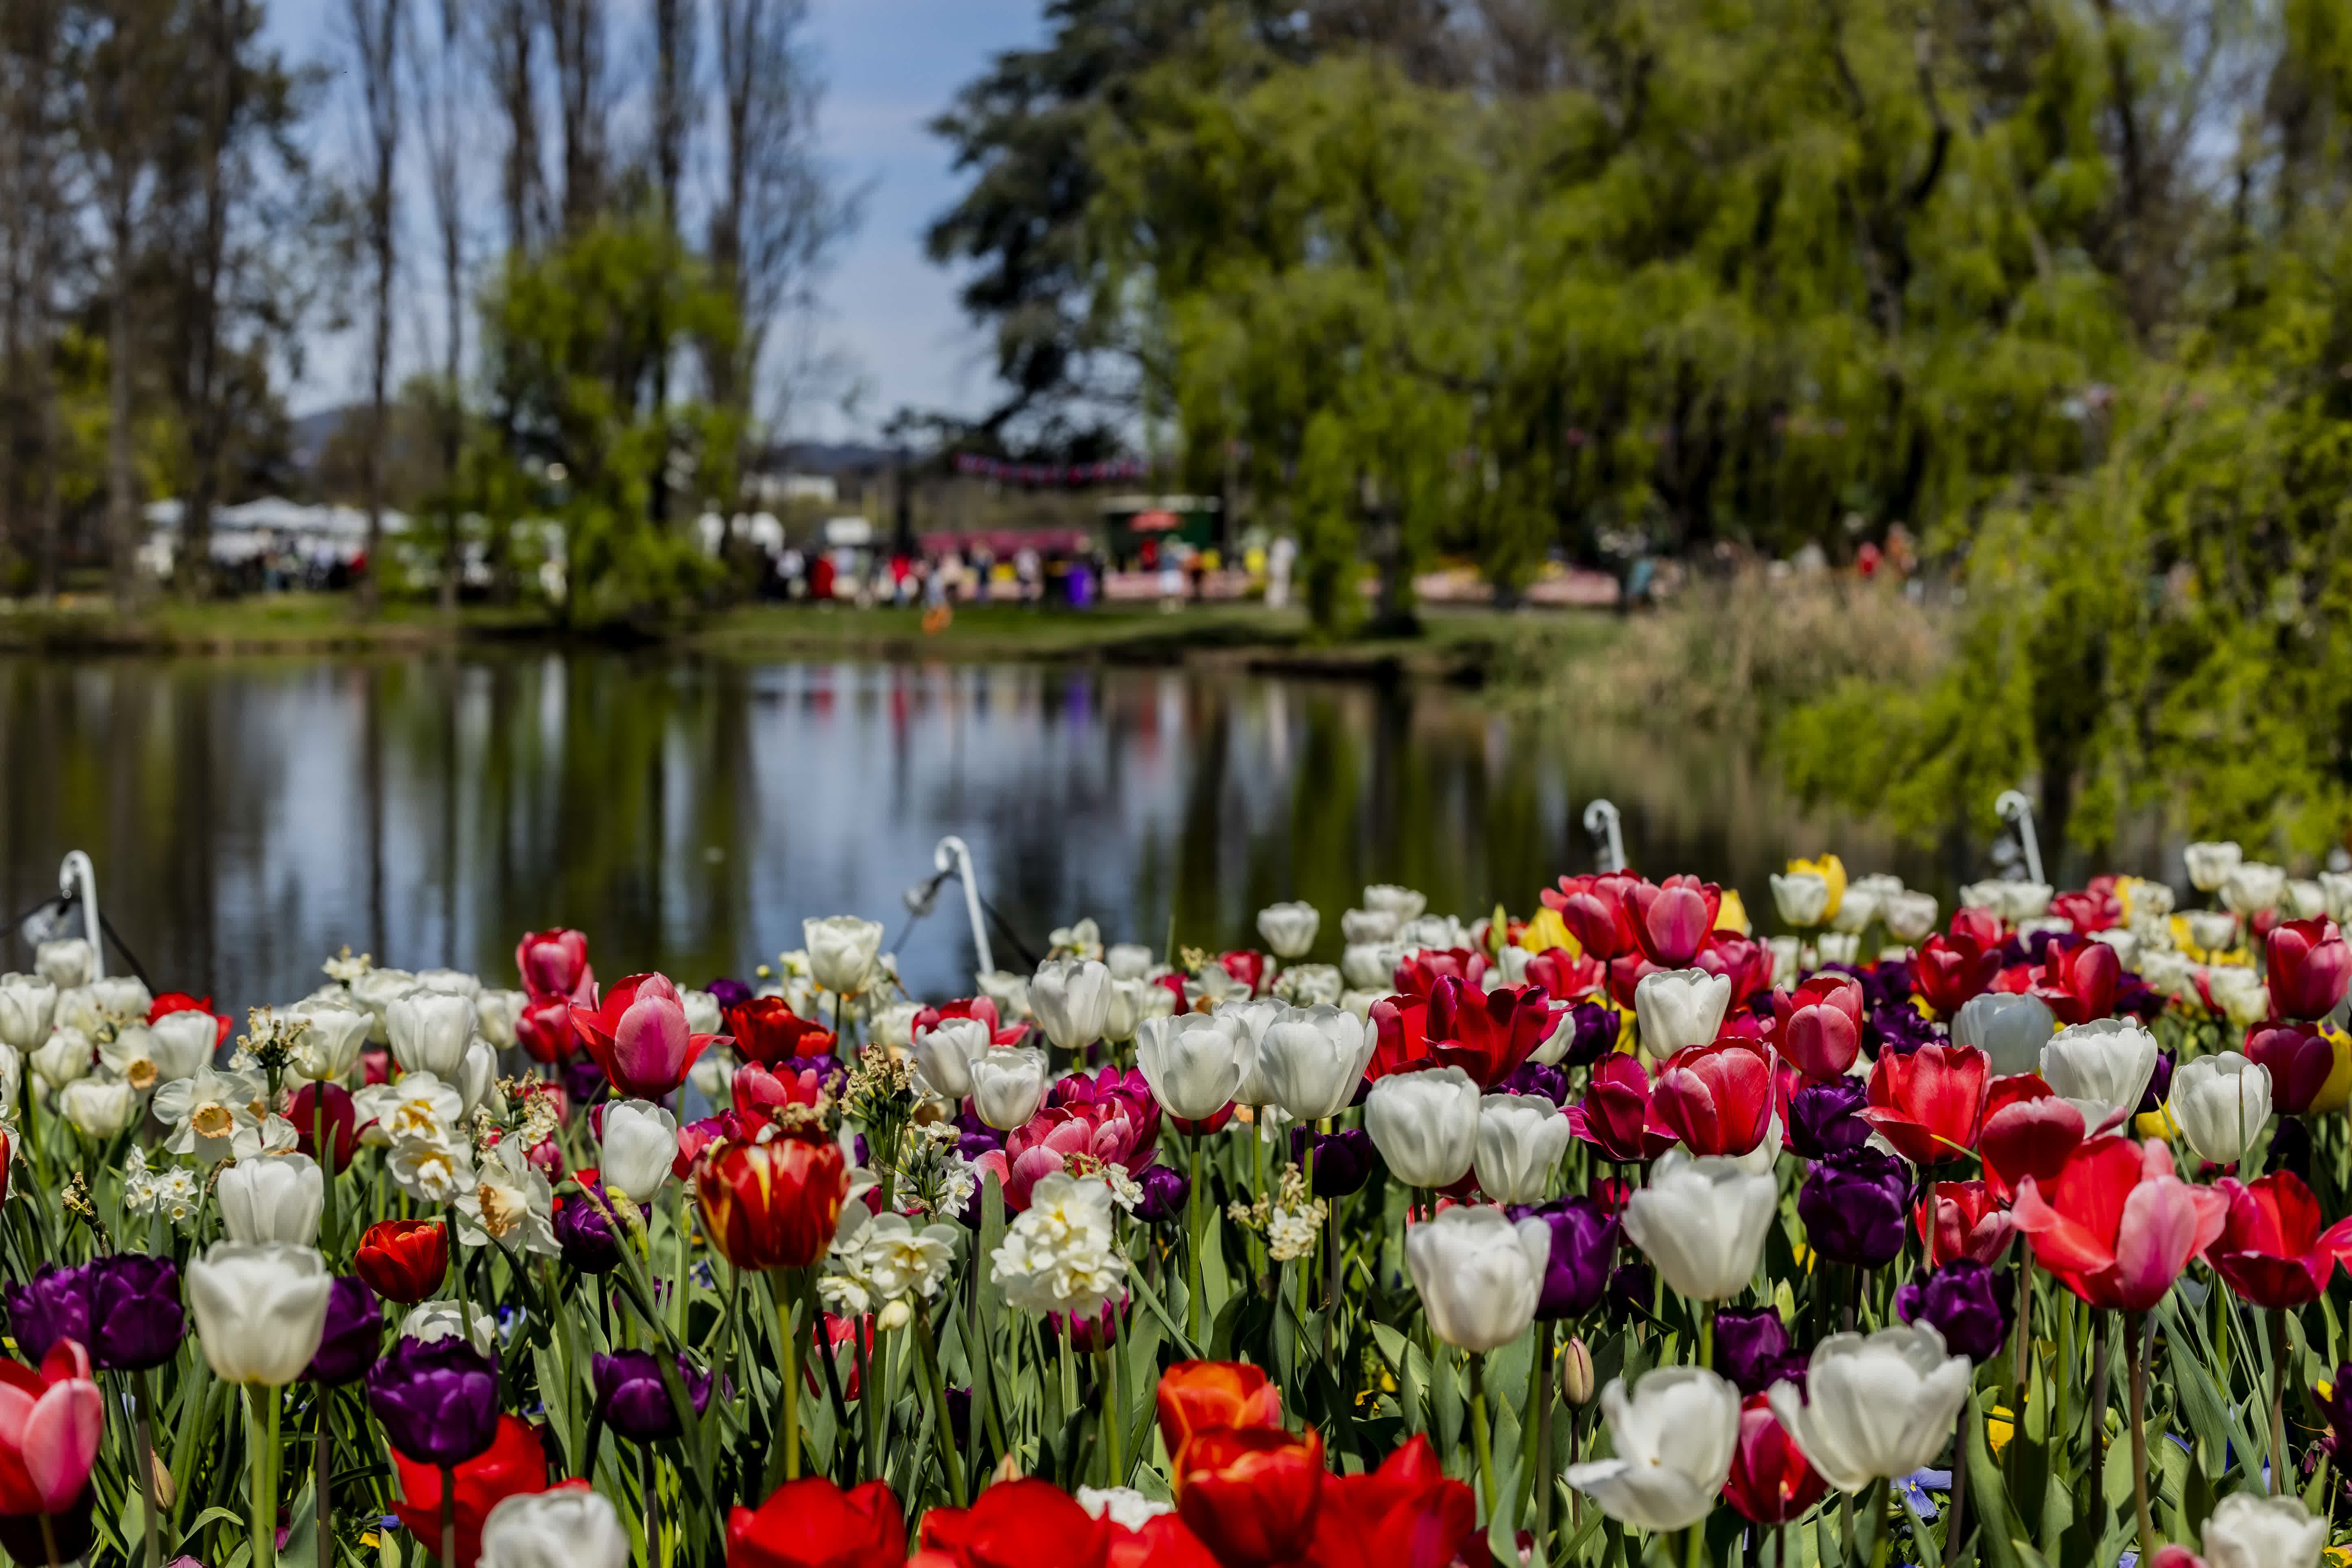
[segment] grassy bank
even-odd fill
[[[1215,605],[1164,614],[1157,607],[1103,607],[1078,614],[999,605],[965,607],[940,630],[926,631],[918,610],[751,605],[719,612],[660,639],[662,646],[730,658],[1080,661],[1137,665],[1207,666],[1358,679],[1436,679],[1462,684],[1529,684],[1563,661],[1591,655],[1616,641],[1621,624],[1608,616],[1573,613],[1432,612],[1413,637],[1318,638],[1302,612]],[[579,642],[533,612],[468,607],[446,617],[429,606],[397,605],[362,619],[344,595],[285,595],[205,605],[162,602],[124,616],[101,605],[10,608],[0,614],[0,651],[73,657],[115,654],[170,656],[402,653],[456,646],[563,646]]]

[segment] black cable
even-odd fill
[[[984,912],[993,919],[1005,938],[1023,960],[1024,966],[1033,971],[1038,966],[1039,961],[1031,948],[1023,941],[1009,921],[983,896],[980,896],[979,900]]]
[[[7,929],[13,932],[20,932],[25,922],[40,910],[55,906],[62,906],[70,901],[62,895],[54,895],[40,900],[10,921]]]
[[[105,938],[111,940],[117,951],[131,968],[132,972],[152,993],[152,985],[143,966],[101,911],[100,918],[100,923]]]

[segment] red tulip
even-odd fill
[[[2121,976],[2121,963],[2114,949],[2103,943],[2085,941],[2068,950],[2054,941],[2047,944],[2042,984],[2032,986],[2031,994],[2042,999],[2063,1025],[2076,1025],[2112,1016]]]
[[[691,1033],[676,985],[664,975],[653,973],[627,976],[604,995],[596,1008],[574,1005],[572,1023],[588,1051],[624,1097],[657,1100],[681,1087],[694,1061],[712,1044],[724,1042],[726,1037]]]
[[[209,994],[200,999],[186,993],[174,991],[162,994],[152,998],[146,1020],[151,1026],[163,1017],[184,1011],[195,1011],[211,1014],[212,997]],[[232,1019],[227,1016],[212,1014],[215,1024],[215,1047],[226,1042],[232,1030]]]
[[[525,991],[536,996],[562,996],[571,1002],[592,1005],[594,999],[594,976],[587,956],[587,937],[580,931],[561,928],[524,933],[516,949],[516,965]]]
[[[562,1063],[577,1048],[579,1041],[572,1021],[572,1003],[562,995],[531,994],[517,1016],[516,1040],[534,1060],[548,1064]]]
[[[2110,890],[2104,892],[2095,889],[2059,893],[2051,900],[2050,914],[2067,921],[2077,933],[2087,937],[2095,932],[2114,928],[2120,922],[2122,913],[2120,900]]]
[[[2179,1181],[2166,1143],[2152,1140],[2143,1146],[2113,1135],[2092,1138],[2074,1149],[2059,1175],[2046,1185],[2030,1175],[2020,1182],[2013,1211],[2018,1228],[2032,1237],[2035,1259],[2077,1296],[2097,1308],[2145,1312],[2161,1300],[2183,1269],[2222,1235],[2231,1202],[2222,1194]]]
[[[997,1005],[991,997],[963,998],[920,1007],[914,1017],[909,1033],[919,1033],[935,1027],[947,1018],[968,1017],[981,1021],[990,1029],[993,1045],[1016,1046],[1027,1032],[1027,1026],[1017,1023],[1009,1027],[1003,1026]],[[1182,993],[1183,976],[1172,974],[1162,978],[1174,981],[1177,1014],[1185,1012]]]
[[[839,1143],[781,1137],[765,1143],[727,1142],[706,1148],[695,1165],[697,1197],[708,1237],[723,1258],[739,1268],[760,1270],[808,1266],[823,1256],[834,1239],[847,1186],[847,1174]]]
[[[327,1127],[333,1142],[335,1170],[348,1170],[359,1148],[359,1134],[352,1096],[341,1084],[331,1082],[309,1082],[295,1093],[287,1118],[298,1133],[298,1152],[317,1159],[319,1152],[314,1125],[318,1102],[323,1097]]]
[[[2315,1024],[2274,1018],[2248,1029],[2244,1053],[2250,1060],[2267,1068],[2271,1076],[2273,1110],[2281,1115],[2301,1115],[2307,1111],[2335,1070],[2335,1047]]]
[[[1770,988],[1774,960],[1768,945],[1734,932],[1717,931],[1712,933],[1707,943],[1692,961],[1696,967],[1730,978],[1732,1006],[1735,1010],[1758,992]]]
[[[1612,1052],[1594,1067],[1585,1095],[1566,1110],[1573,1134],[1596,1146],[1606,1159],[1626,1164],[1654,1159],[1675,1142],[1678,1134],[1656,1114],[1649,1076],[1633,1055]]]
[[[1802,1516],[1822,1500],[1827,1489],[1826,1479],[1814,1471],[1771,1410],[1768,1394],[1759,1392],[1746,1398],[1740,1415],[1738,1443],[1724,1495],[1737,1511],[1752,1523],[1780,1525]]]
[[[1729,1040],[1685,1048],[1665,1060],[1650,1091],[1656,1120],[1673,1131],[1693,1154],[1738,1155],[1753,1152],[1769,1132],[1776,1101],[1773,1068],[1769,1055],[1744,1041]]]
[[[1609,965],[1607,984],[1610,995],[1621,1007],[1630,1010],[1635,1007],[1639,983],[1644,977],[1664,968],[1638,952],[1614,959]]]
[[[2256,1306],[2276,1309],[2300,1308],[2319,1299],[2339,1262],[2352,1257],[2352,1217],[2323,1229],[2323,1215],[2316,1197],[2294,1173],[2281,1169],[2250,1184],[2225,1177],[2216,1186],[2228,1203],[2223,1228],[2207,1254],[2208,1260],[2241,1298]]]
[[[2055,1178],[2088,1131],[2081,1112],[2033,1073],[1995,1079],[1990,1089],[1979,1142],[1989,1192],[1998,1202],[2009,1203],[2019,1183],[2030,1175],[2045,1184]]]
[[[1343,1476],[1327,1475],[1322,1479],[1314,1535],[1303,1560],[1307,1568],[1451,1568],[1452,1563],[1480,1562],[1481,1542],[1475,1498],[1468,1485],[1446,1479],[1426,1436],[1416,1435],[1390,1455],[1373,1473]]]
[[[1458,1066],[1484,1088],[1509,1075],[1548,1037],[1553,1026],[1544,989],[1535,985],[1483,992],[1459,978],[1447,974],[1435,983],[1427,1009],[1426,1025],[1431,1052],[1441,1066]]]
[[[730,1081],[730,1089],[738,1122],[754,1130],[772,1121],[775,1109],[785,1106],[815,1106],[823,1100],[824,1089],[820,1074],[814,1068],[777,1074],[756,1060],[739,1068]]]
[[[1042,1479],[1023,1478],[989,1486],[970,1509],[933,1508],[922,1517],[921,1547],[908,1568],[1107,1568],[1116,1525],[1095,1518],[1062,1489]]]
[[[1947,930],[1953,939],[1966,937],[1973,941],[1979,950],[1995,950],[2002,945],[2003,925],[1999,916],[1991,910],[1963,906],[1956,910]]]
[[[1968,1153],[1978,1142],[1985,1110],[1990,1072],[1989,1058],[1977,1047],[1937,1042],[1926,1045],[1906,1055],[1889,1050],[1880,1053],[1868,1082],[1868,1104],[1861,1113],[1908,1160],[1926,1166]]]
[[[1931,935],[1916,952],[1911,967],[1916,990],[1939,1016],[1948,1016],[1972,997],[1987,989],[2000,968],[2000,951],[1982,945],[1971,935],[1956,933],[1951,936]]]
[[[1554,1002],[1580,1001],[1600,988],[1606,982],[1606,966],[1594,957],[1571,955],[1567,949],[1555,947],[1528,960],[1525,977],[1529,984],[1540,985]]]
[[[1174,1512],[1151,1515],[1139,1529],[1129,1530],[1114,1521],[1106,1568],[1221,1568],[1214,1556]],[[913,1568],[923,1568],[919,1562]]]
[[[1776,1042],[1781,1054],[1811,1079],[1826,1082],[1844,1075],[1859,1053],[1864,1006],[1864,990],[1853,977],[1833,972],[1818,973],[1806,980],[1794,994],[1776,990],[1773,994]]]
[[[1242,983],[1252,995],[1261,994],[1265,981],[1266,955],[1261,952],[1244,949],[1229,951],[1220,954],[1217,961],[1230,979]]]
[[[393,1219],[372,1224],[362,1235],[353,1258],[353,1270],[378,1296],[405,1305],[417,1304],[436,1292],[446,1277],[449,1258],[448,1230],[440,1219]]]
[[[1668,877],[1663,884],[1636,883],[1627,895],[1633,915],[1633,934],[1644,956],[1663,968],[1688,967],[1711,936],[1721,900],[1720,888],[1691,875]]]
[[[2273,1010],[2285,1018],[2319,1019],[2333,1010],[2352,984],[2352,951],[2332,921],[2320,918],[2281,922],[2270,932],[2265,947],[2267,978]]]
[[[1637,943],[1627,894],[1640,880],[1625,874],[1559,879],[1559,891],[1543,890],[1541,901],[1558,912],[1586,954],[1605,963],[1634,951]]]
[[[479,1554],[482,1525],[492,1509],[508,1497],[548,1490],[547,1464],[539,1429],[516,1415],[500,1415],[492,1446],[481,1455],[455,1467],[455,1509],[458,1562],[450,1568],[470,1568]],[[438,1467],[411,1460],[394,1449],[391,1456],[399,1481],[399,1496],[390,1510],[418,1540],[436,1543],[441,1540],[441,1473]]]
[[[1432,998],[1441,979],[1454,978],[1475,986],[1480,985],[1488,964],[1485,955],[1469,949],[1459,948],[1447,950],[1423,949],[1399,961],[1391,979],[1399,994],[1423,1000]]]
[[[905,1568],[908,1539],[903,1512],[892,1489],[882,1480],[870,1481],[845,1492],[828,1478],[809,1478],[783,1483],[755,1511],[740,1506],[732,1510],[728,1525],[727,1568]]]
[[[1218,1428],[1199,1433],[1186,1444],[1177,1477],[1178,1510],[1183,1521],[1227,1568],[1267,1568],[1295,1561],[1312,1538],[1324,1476],[1321,1435],[1311,1426],[1301,1436],[1278,1428]]]
[[[727,1019],[738,1053],[747,1061],[771,1065],[791,1058],[832,1054],[835,1047],[835,1034],[819,1023],[797,1017],[782,996],[758,996],[728,1010]]]
[[[61,1514],[71,1509],[86,1489],[104,1432],[105,1403],[94,1380],[88,1352],[78,1340],[59,1339],[50,1346],[37,1371],[15,1360],[0,1360],[0,1514]]]
[[[1180,1465],[1188,1442],[1202,1432],[1223,1428],[1279,1428],[1281,1422],[1280,1393],[1260,1367],[1234,1362],[1189,1361],[1174,1363],[1160,1376],[1156,1394],[1158,1419],[1163,1443],[1173,1463]]]
[[[1427,1037],[1428,998],[1394,994],[1371,1003],[1369,1016],[1376,1034],[1376,1047],[1365,1074],[1371,1080],[1435,1064],[1435,1058]]]
[[[1915,1221],[1932,1269],[1963,1258],[1991,1267],[1996,1266],[2011,1243],[2015,1228],[2013,1217],[1984,1182],[1945,1182],[1933,1184],[1915,1207]]]

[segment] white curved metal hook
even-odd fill
[[[1996,814],[2016,828],[2026,862],[2028,879],[2038,884],[2045,881],[2035,826],[2032,799],[2020,790],[2011,789],[2000,794],[1995,802]]]
[[[950,835],[942,838],[934,849],[935,871],[957,876],[963,888],[979,973],[992,973],[995,967],[983,918],[982,909],[968,846],[959,836]]]
[[[82,907],[84,930],[90,950],[89,977],[93,980],[105,978],[104,942],[93,863],[86,853],[78,849],[68,852],[60,864],[58,880],[60,895],[78,900]]]
[[[1612,803],[1605,798],[1597,798],[1587,805],[1581,816],[1585,830],[1597,840],[1605,840],[1605,847],[1597,857],[1601,862],[1597,869],[1604,873],[1623,872],[1627,863],[1622,843],[1620,811]]]

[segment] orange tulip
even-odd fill
[[[738,1268],[762,1270],[809,1266],[824,1256],[835,1237],[847,1187],[846,1171],[839,1144],[782,1137],[761,1144],[730,1141],[710,1144],[698,1158],[696,1166],[697,1197],[707,1234],[719,1252]]]
[[[1324,1474],[1320,1435],[1310,1427],[1302,1436],[1281,1429],[1220,1427],[1196,1433],[1186,1445],[1178,1469],[1178,1514],[1225,1568],[1264,1568],[1294,1561],[1312,1540]]]
[[[1199,1434],[1217,1428],[1278,1428],[1281,1421],[1280,1393],[1260,1367],[1234,1362],[1188,1361],[1171,1365],[1159,1383],[1157,1395],[1159,1421],[1165,1447],[1179,1468],[1187,1444]]]

